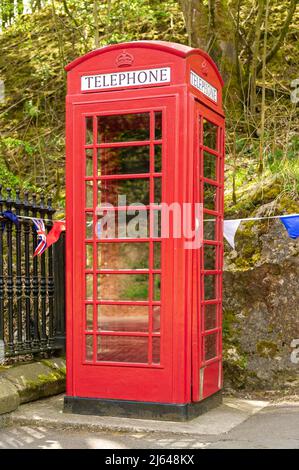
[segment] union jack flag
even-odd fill
[[[37,233],[38,243],[38,244],[34,252],[34,256],[38,255],[39,256],[46,250],[47,246],[47,236],[45,226],[43,220],[39,219],[33,219],[34,226]]]

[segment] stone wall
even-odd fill
[[[299,389],[299,364],[293,364],[290,357],[293,350],[291,343],[293,339],[299,339],[299,239],[295,240],[290,239],[282,223],[276,219],[258,222],[242,222],[236,238],[236,251],[226,247],[224,274],[224,348],[225,382],[227,388],[242,389]],[[263,205],[254,215],[262,215],[267,211],[268,207]]]

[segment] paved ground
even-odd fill
[[[13,413],[11,426],[0,429],[0,448],[46,448],[119,449],[164,449],[181,448],[185,449],[200,448],[204,449],[245,448],[294,448],[299,449],[299,403],[281,403],[274,405],[253,401],[233,399],[226,399],[224,405],[188,423],[169,423],[152,421],[71,415],[64,415],[61,411],[62,399],[57,397],[21,406],[18,411]]]

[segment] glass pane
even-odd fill
[[[87,306],[86,304],[86,330],[93,330],[93,306],[92,304],[88,304]]]
[[[204,208],[212,210],[217,210],[217,187],[209,184],[208,183],[204,183]]]
[[[89,239],[93,238],[93,214],[91,213],[86,213],[86,238]]]
[[[217,247],[212,245],[209,245],[205,244],[204,247],[204,269],[207,270],[215,270],[216,268],[216,251]]]
[[[204,343],[205,359],[206,361],[213,358],[217,356],[217,333],[213,333],[204,337]]]
[[[128,114],[120,115],[100,116],[97,118],[98,128],[98,143],[119,142],[138,141],[149,140],[149,125],[150,117],[149,113],[144,113],[142,114]]]
[[[214,275],[205,275],[204,278],[204,296],[205,300],[211,300],[216,298],[216,276]]]
[[[135,363],[148,363],[148,337],[109,336],[98,336],[97,349],[97,360],[100,361]]]
[[[216,240],[216,217],[212,215],[208,214],[204,214],[204,240]]]
[[[155,112],[155,139],[158,140],[162,139],[162,113],[160,110],[159,112]]]
[[[91,244],[86,244],[86,269],[92,269],[93,267],[93,245]]]
[[[149,243],[102,243],[98,245],[98,269],[148,269],[149,265]]]
[[[217,150],[217,133],[218,127],[209,121],[208,121],[204,119],[203,122],[203,145],[210,148],[214,150]]]
[[[217,157],[205,151],[204,152],[204,177],[207,178],[214,180],[218,179],[217,178],[216,171],[216,167]]]
[[[205,311],[204,318],[205,322],[204,323],[204,328],[205,330],[209,330],[217,327],[217,304],[206,304],[204,307],[204,313]]]
[[[124,206],[134,204],[138,205],[139,204],[149,205],[149,179],[139,179],[109,180],[99,181],[98,198],[98,204],[102,204],[109,203],[116,207],[119,206]]]
[[[86,176],[92,176],[93,174],[93,149],[86,149]]]
[[[140,210],[142,211],[136,210],[138,211],[131,211],[134,213],[131,215],[127,215],[126,221],[127,221],[126,229],[126,233],[128,238],[146,238],[149,236],[150,224],[150,215],[149,211]],[[120,225],[117,226],[120,228]]]
[[[120,174],[128,174],[149,173],[150,169],[149,146],[135,146],[133,147],[109,148],[102,148],[98,149],[98,176]]]
[[[161,220],[162,222],[161,214],[161,210],[157,210],[152,210],[153,216],[153,225],[152,232],[154,233],[150,233],[150,236],[154,238],[160,238],[161,236]]]
[[[91,181],[86,181],[86,198],[85,205],[86,203],[86,208],[93,208],[93,182]]]
[[[87,335],[85,336],[86,346],[86,356],[85,356],[87,361],[92,361],[93,359],[93,336],[91,335]]]
[[[89,145],[93,143],[93,117],[86,117],[85,119],[86,127],[85,125],[86,133],[86,140],[85,138],[86,145]]]
[[[91,274],[87,274],[86,277],[86,297],[85,295],[86,300],[92,300],[93,298],[93,275]]]
[[[132,210],[132,214],[128,214],[129,211],[103,211],[103,215],[98,215],[97,230],[97,235],[98,239],[113,238],[148,238],[150,225],[149,220],[149,211],[143,210]]]
[[[161,269],[161,243],[159,242],[154,242],[154,269]]]
[[[152,201],[156,204],[160,204],[162,201],[162,179],[160,178],[154,178],[154,201]]]
[[[153,364],[159,364],[160,362],[160,338],[158,337],[153,337],[152,340],[152,360]]]
[[[154,293],[153,300],[158,301],[161,299],[161,275],[159,274],[155,274],[154,277]]]
[[[115,331],[148,332],[148,321],[149,317],[148,312],[148,306],[129,305],[98,305],[98,330]]]
[[[162,172],[162,146],[160,145],[155,145],[155,172]]]
[[[129,300],[133,301],[144,300],[148,300],[148,274],[100,274],[98,277],[98,300]]]
[[[153,331],[155,332],[159,332],[160,330],[160,322],[161,310],[161,306],[157,305],[153,306]]]

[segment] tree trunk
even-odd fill
[[[266,69],[266,64],[267,46],[268,26],[269,4],[269,0],[266,0],[265,22],[264,35],[263,49],[262,62],[262,93],[261,116],[260,142],[259,149],[259,174],[263,174],[264,164],[264,145],[265,123],[265,91]]]
[[[270,62],[277,53],[281,46],[286,36],[289,29],[290,24],[294,15],[296,8],[298,4],[298,0],[291,0],[288,13],[284,23],[281,29],[278,39],[269,52],[266,57],[265,63],[266,63]],[[262,68],[262,62],[260,62],[257,66],[257,74]]]
[[[235,0],[228,7],[228,2],[224,0],[210,0],[206,2],[202,0],[179,0],[184,17],[190,45],[204,50],[210,55],[217,65],[225,83],[229,83],[230,89],[230,98],[237,102],[236,95],[239,96],[240,90],[240,81],[237,77],[237,73],[235,47],[235,29],[234,18],[239,1]]]
[[[261,33],[261,29],[264,12],[264,0],[258,0],[258,13],[255,25],[255,32],[253,45],[252,50],[252,56],[249,73],[248,99],[250,109],[251,117],[254,121],[256,113],[256,88],[257,66],[259,58],[259,50]]]
[[[99,30],[98,11],[98,5],[97,0],[94,0],[93,12],[94,22],[94,36],[95,48],[98,48],[99,46]]]

